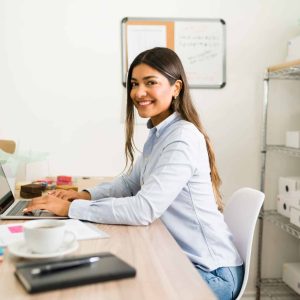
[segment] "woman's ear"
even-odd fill
[[[180,80],[176,80],[176,82],[174,84],[174,97],[176,98],[179,94],[181,90],[182,86],[182,81]]]

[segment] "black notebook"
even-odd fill
[[[34,293],[51,290],[58,289],[86,284],[125,278],[134,277],[136,273],[136,270],[118,257],[110,253],[98,253],[80,256],[79,256],[57,260],[45,260],[32,263],[20,263],[16,265],[15,274],[25,288],[30,293]],[[49,272],[49,271],[39,274],[35,274],[35,271],[47,267],[51,266],[55,268],[59,263],[64,264],[72,264],[72,261],[76,262],[80,260],[91,258],[92,257],[95,261],[99,256],[100,260],[90,263],[88,263],[73,267],[68,267],[64,269],[56,270]]]

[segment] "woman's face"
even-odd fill
[[[167,78],[155,69],[145,64],[141,64],[133,68],[131,83],[131,89],[130,96],[140,116],[144,118],[151,118],[152,123],[155,127],[157,125],[171,114],[170,108],[172,99],[173,96],[177,97],[180,91],[181,85],[181,81],[177,80],[174,85],[171,86]]]

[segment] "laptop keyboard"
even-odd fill
[[[26,208],[29,202],[30,201],[25,201],[19,200],[10,212],[7,213],[7,216],[26,216],[41,217],[45,218],[47,217],[51,217],[55,216],[55,215],[47,210],[35,210],[31,212],[25,213],[23,211],[24,208]]]
[[[33,213],[29,213],[29,214],[23,212],[23,209],[26,208],[29,202],[27,201],[18,201],[11,211],[6,215],[11,216],[18,216],[31,215],[38,216],[42,213],[41,212],[40,210],[34,212],[34,215]]]

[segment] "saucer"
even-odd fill
[[[9,244],[8,248],[10,252],[11,253],[16,256],[32,259],[36,259],[49,258],[61,256],[68,254],[77,250],[79,246],[78,242],[76,240],[71,243],[65,242],[63,244],[56,252],[48,253],[36,253],[31,251],[26,244],[25,240],[23,239],[22,239]]]

